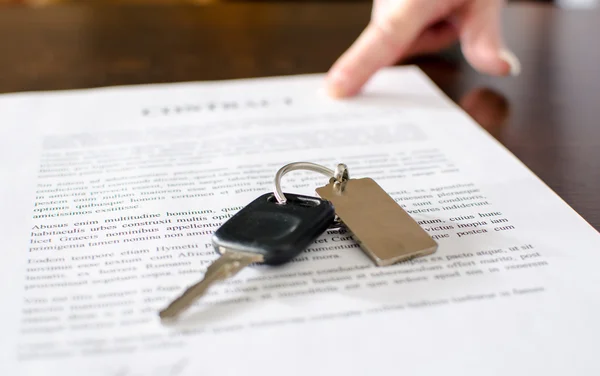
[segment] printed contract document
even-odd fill
[[[452,102],[416,67],[401,67],[381,71],[357,98],[336,101],[322,94],[323,76],[313,75],[214,82],[170,84],[0,96],[2,228],[0,339],[0,375],[120,376],[299,375],[512,375],[600,375],[600,235],[521,163]],[[275,173],[283,164],[300,161],[316,162],[332,169],[345,162],[352,178],[372,177],[440,244],[435,254],[391,266],[376,267],[347,233],[329,230],[291,263],[280,267],[250,266],[229,280],[217,283],[174,323],[161,322],[157,313],[186,288],[201,279],[207,265],[217,258],[210,237],[217,227],[259,195],[272,191]],[[314,189],[327,183],[325,176],[312,172],[294,171],[283,177],[283,191],[316,196]]]

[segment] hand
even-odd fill
[[[328,92],[335,97],[353,96],[358,93],[367,81],[382,67],[394,64],[397,60],[418,54],[431,53],[449,46],[459,39],[465,59],[479,72],[491,75],[517,75],[520,70],[520,64],[516,56],[504,47],[501,32],[501,11],[505,0],[374,0],[371,22],[350,48],[338,59],[330,70],[327,79]]]

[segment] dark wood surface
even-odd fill
[[[224,4],[201,7],[187,6],[140,6],[92,5],[60,6],[36,10],[13,8],[0,10],[0,92],[85,88],[100,86],[234,78],[324,72],[358,35],[369,20],[370,2],[336,3],[314,3]],[[580,10],[559,10],[546,5],[511,5],[503,15],[507,43],[521,60],[523,71],[519,78],[491,78],[476,74],[456,53],[421,59],[416,61],[437,84],[598,230],[600,227],[600,46],[600,11]]]

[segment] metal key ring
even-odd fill
[[[274,194],[279,204],[285,204],[287,200],[281,188],[281,179],[288,172],[296,170],[306,170],[320,173],[324,175],[338,183],[343,184],[349,179],[348,171],[346,165],[342,164],[338,164],[335,171],[321,165],[309,162],[294,162],[281,167],[277,172],[274,181]]]

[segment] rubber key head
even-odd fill
[[[279,204],[272,193],[267,193],[257,198],[226,221],[213,235],[212,240],[217,252],[234,251],[259,253],[263,255],[265,264],[276,265],[288,262],[298,255],[320,236],[335,221],[335,211],[331,202],[318,198],[286,193],[287,203]]]

